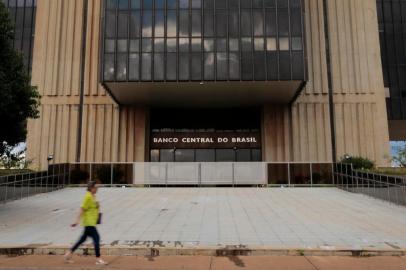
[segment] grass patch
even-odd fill
[[[389,175],[402,176],[406,176],[406,168],[393,168],[390,167],[386,168],[375,168],[370,170],[366,170],[364,171],[374,173],[381,174]]]
[[[4,176],[11,175],[21,174],[33,172],[33,170],[25,169],[0,169],[0,176]]]

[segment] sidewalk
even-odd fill
[[[223,257],[195,256],[150,257],[140,257],[126,256],[114,257],[104,257],[110,264],[104,267],[94,265],[95,257],[84,257],[74,256],[75,264],[64,264],[62,256],[49,256],[32,256],[10,257],[0,256],[0,269],[42,269],[46,270],[51,269],[90,269],[105,269],[170,270],[232,270],[237,269],[270,270],[288,270],[361,270],[365,269],[372,270],[406,270],[406,257],[364,257],[360,258],[352,257],[318,257],[296,256],[292,257],[288,256],[275,256]]]

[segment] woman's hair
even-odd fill
[[[87,191],[92,191],[90,190],[96,186],[96,181],[89,181],[87,185]]]

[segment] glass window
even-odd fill
[[[223,52],[227,51],[227,39],[223,38],[218,38],[216,41],[217,45],[216,48],[218,52]]]
[[[127,38],[128,36],[128,13],[126,12],[119,12],[118,19],[118,28],[117,37],[120,38]]]
[[[162,38],[156,38],[154,41],[154,52],[164,52],[164,39]]]
[[[131,0],[131,8],[134,9],[139,9],[141,5],[140,4],[141,0]]]
[[[241,67],[242,79],[245,80],[252,80],[253,78],[253,64],[252,53],[250,52],[243,52],[241,62],[242,60]]]
[[[299,37],[293,37],[292,40],[292,50],[302,50],[302,39]]]
[[[130,52],[138,52],[140,51],[139,46],[139,39],[134,39],[136,40],[130,40]]]
[[[106,3],[107,10],[108,9],[113,9],[117,8],[117,0],[107,0]],[[13,6],[11,2],[10,5],[11,6]],[[14,5],[15,7],[15,4]]]
[[[253,12],[254,24],[254,35],[257,36],[263,36],[264,30],[263,19],[263,15],[262,10],[257,11],[257,10]]]
[[[239,8],[239,0],[229,0],[229,8],[231,9],[235,8],[235,9]]]
[[[106,14],[106,24],[105,28],[106,38],[115,38],[116,34],[116,15],[114,11],[107,11]]]
[[[201,36],[202,33],[201,28],[201,11],[199,10],[192,10],[192,36]]]
[[[123,52],[127,52],[127,44],[128,40],[126,39],[119,39],[121,40],[117,40],[117,51],[122,53]]]
[[[114,65],[114,54],[105,54],[104,59],[104,79],[108,81],[113,80],[114,80],[114,70],[115,72]]]
[[[143,9],[152,9],[153,5],[153,0],[143,0]]]
[[[192,56],[192,67],[191,65],[192,71],[192,80],[199,80],[199,82],[202,78],[201,69],[201,54],[199,53],[193,53]]]
[[[115,42],[117,42],[113,39],[107,39],[105,42],[105,52],[112,53],[116,52],[115,51]]]
[[[275,9],[270,9],[272,10],[266,10],[266,35],[269,36],[276,36],[276,13]]]
[[[215,150],[213,149],[196,149],[195,157],[195,161],[198,162],[215,162]]]
[[[155,8],[158,9],[164,9],[165,7],[165,0],[155,0]]]
[[[131,12],[130,21],[130,37],[134,38],[135,37],[140,37],[140,32],[141,28],[140,23],[140,12],[138,11],[134,11],[136,12]]]
[[[201,8],[201,1],[203,0],[191,0],[192,2],[192,8]]]
[[[229,50],[232,51],[238,51],[239,49],[239,40],[237,39],[229,39]]]
[[[150,11],[144,11],[142,21],[143,21],[142,28],[142,33],[143,37],[151,37],[152,35],[152,12]]]
[[[183,10],[179,11],[179,36],[186,37],[190,36],[189,35],[189,11],[187,10]]]
[[[247,162],[251,161],[251,150],[249,149],[237,149],[236,152],[236,161],[239,162]]]
[[[263,51],[264,49],[264,39],[262,38],[255,38],[254,41],[254,47],[255,51]]]
[[[214,39],[204,39],[204,51],[209,52],[215,51],[214,50]]]
[[[224,10],[216,10],[216,35],[219,37],[225,37],[227,34],[227,12]]]
[[[139,79],[139,54],[130,54],[129,57],[129,80],[132,81],[138,81]]]
[[[167,12],[167,36],[170,37],[175,37],[177,34],[177,20],[176,11],[171,11],[171,10]]]
[[[284,9],[278,9],[278,32],[280,36],[288,36],[289,34],[289,22],[288,11]]]
[[[237,53],[230,53],[229,56],[229,72],[230,80],[238,80],[240,77],[239,70],[240,72],[239,59],[239,54]]]
[[[179,51],[182,52],[188,52],[189,50],[189,38],[179,38]]]
[[[121,81],[123,81],[127,79],[127,54],[125,54],[119,53],[121,54],[117,54],[117,65],[116,80]]]
[[[261,149],[252,149],[252,157],[251,161],[256,162],[262,161],[262,158]]]
[[[279,50],[284,51],[289,50],[289,38],[279,38]]]
[[[164,37],[164,11],[162,10],[157,10],[155,13],[155,37]]]
[[[215,3],[216,8],[221,9],[222,9],[226,8],[227,4],[227,1],[225,0],[216,0]]]
[[[177,0],[167,0],[167,8],[170,9],[176,9],[177,7]]]
[[[204,79],[209,80],[214,80],[214,53],[205,53],[204,56]]]
[[[266,50],[269,51],[276,51],[277,49],[276,42],[276,38],[267,38]]]
[[[183,9],[181,8],[187,9],[189,6],[189,0],[179,0],[179,8]]]
[[[160,152],[160,161],[163,162],[174,162],[174,150],[172,149],[161,149]]]
[[[204,35],[207,36],[211,37],[214,36],[214,15],[213,11],[209,10],[207,11],[205,11],[204,18]]]
[[[201,38],[193,38],[191,39],[192,43],[192,52],[200,52],[201,50]]]
[[[265,56],[263,52],[255,52],[254,55],[254,75],[255,80],[265,80]]]
[[[242,51],[252,51],[252,39],[250,38],[243,38],[242,37],[241,42]]]
[[[214,0],[204,0],[204,8],[207,9],[213,9],[214,7]]]
[[[250,10],[242,10],[241,13],[241,35],[244,36],[251,36],[252,31],[251,28],[251,14]]]
[[[175,152],[175,161],[178,162],[194,162],[194,154],[195,154],[193,149],[177,149]]]
[[[150,38],[146,38],[142,39],[142,52],[152,52],[152,39]]]
[[[119,0],[119,9],[128,9],[129,7],[129,1],[127,0]]]
[[[142,56],[142,64],[141,75],[141,79],[145,81],[151,80],[151,63],[152,59],[151,58],[151,54],[149,53],[143,53]]]
[[[238,10],[231,10],[229,13],[229,36],[232,37],[238,37],[239,35],[239,15]]]
[[[241,8],[249,8],[253,7],[251,5],[251,3],[252,5],[251,0],[241,0]]]
[[[150,152],[150,162],[159,162],[159,154],[160,150],[154,149],[153,148]]]
[[[166,72],[166,76],[167,80],[174,81],[178,78],[176,76],[177,72],[177,66],[176,53],[167,53]]]
[[[179,54],[179,80],[189,80],[189,54],[187,53],[183,53]]]
[[[164,54],[160,53],[155,53],[154,56],[154,80],[163,80],[164,78]]]
[[[232,149],[217,149],[216,152],[216,161],[219,162],[234,162],[235,160],[235,151]]]
[[[177,50],[177,45],[176,38],[168,38],[167,41],[167,52],[176,52]]]
[[[228,69],[227,64],[227,53],[217,53],[217,80],[226,80],[227,78]]]

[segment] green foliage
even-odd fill
[[[110,184],[111,182],[111,166],[103,166],[103,165],[96,169],[96,176],[101,183],[104,184]],[[113,178],[115,183],[119,182],[123,177],[123,171],[116,167],[114,167],[113,174]]]
[[[78,169],[73,169],[70,173],[70,182],[73,184],[80,184],[87,183],[85,182],[89,179],[89,175],[90,176],[88,172],[77,168]]]
[[[19,151],[14,151],[13,152],[14,148],[4,143],[3,148],[3,155],[0,156],[0,167],[1,167],[5,169],[27,169],[28,167],[31,163],[31,161],[26,160],[25,155],[26,148],[23,149]]]
[[[351,164],[353,165],[353,169],[358,170],[362,169],[363,170],[369,170],[374,168],[375,167],[375,163],[371,160],[370,159],[356,156],[346,156],[342,158],[340,162],[346,164]]]
[[[401,167],[406,168],[406,147],[404,147],[404,148],[397,152],[397,153],[393,158],[393,162]]]
[[[27,132],[26,126],[28,118],[37,118],[39,115],[38,107],[40,97],[36,88],[30,85],[30,78],[24,65],[22,54],[13,49],[12,43],[13,35],[13,26],[10,19],[8,11],[3,2],[4,1],[0,1],[0,117],[2,126],[0,129],[0,156],[3,156],[9,147],[13,148],[19,143],[25,141]]]

